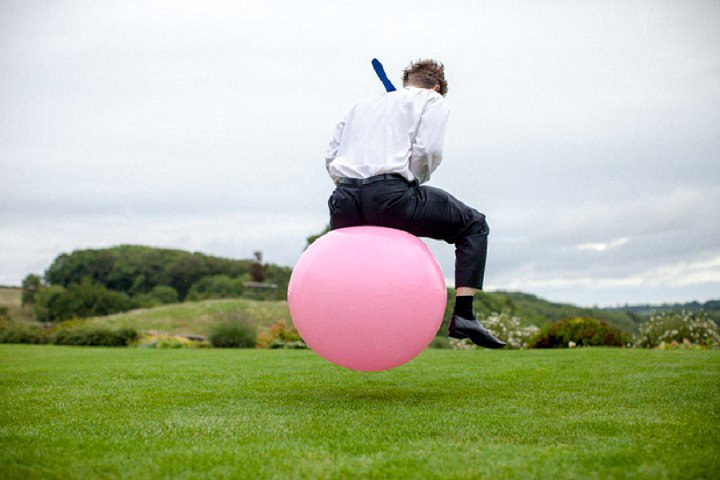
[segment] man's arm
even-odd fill
[[[442,152],[447,122],[449,111],[444,99],[438,95],[431,98],[426,105],[421,116],[411,153],[410,164],[410,169],[419,184],[426,183],[442,160]]]
[[[337,155],[338,150],[342,137],[346,121],[344,118],[343,120],[338,123],[334,131],[333,137],[328,146],[325,157],[326,168],[331,177],[336,184],[339,180],[339,178],[335,178],[330,172],[330,165]]]

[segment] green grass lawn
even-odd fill
[[[2,345],[0,351],[0,478],[378,478],[720,478],[720,351],[676,351],[585,349],[544,351],[427,351],[405,366],[383,373],[357,373],[329,364],[310,351],[230,350],[164,350]]]

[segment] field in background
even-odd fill
[[[230,318],[237,319],[239,311],[245,313],[249,322],[259,327],[283,321],[288,324],[292,324],[286,301],[262,301],[246,299],[226,299],[224,300],[210,300],[180,303],[145,309],[139,309],[108,316],[90,318],[86,320],[87,324],[116,328],[130,327],[142,332],[152,330],[182,335],[195,335],[206,336],[214,324]],[[7,307],[10,317],[16,320],[35,321],[31,307],[21,307],[21,290],[17,288],[0,287],[0,306]]]
[[[162,350],[0,345],[0,477],[5,478],[364,478],[718,478],[720,474],[720,351],[675,350],[671,351],[602,349],[499,351],[426,351],[408,364],[394,370],[371,374],[348,371],[325,362],[310,351],[252,350]]]
[[[21,288],[0,287],[0,305],[6,305],[21,306]]]
[[[22,293],[20,288],[6,287],[0,287],[0,307],[6,307],[10,317],[16,320],[27,321],[35,321],[35,316],[32,307],[22,307],[21,302],[21,297]]]
[[[182,335],[197,335],[206,336],[214,324],[229,318],[237,318],[238,312],[244,312],[251,324],[261,327],[282,321],[291,325],[289,312],[286,301],[260,301],[245,299],[229,299],[225,300],[210,300],[194,302],[188,302],[157,307],[149,309],[141,309],[104,317],[95,317],[87,320],[87,324],[106,326],[114,328],[128,327],[143,331],[153,330]]]

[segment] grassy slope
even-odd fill
[[[153,329],[178,333],[191,333],[205,335],[213,322],[229,312],[239,310],[247,312],[252,322],[262,325],[283,321],[291,323],[286,301],[255,301],[243,299],[211,300],[200,302],[189,302],[150,309],[144,309],[112,316],[95,318],[92,322],[108,325],[130,326],[143,330]],[[524,324],[540,325],[570,316],[593,316],[601,318],[629,332],[635,331],[634,324],[615,318],[623,315],[616,313],[608,313],[561,304],[555,304],[527,294],[498,292],[494,293],[478,292],[473,306],[480,317],[507,309],[514,314],[521,316]],[[439,334],[444,337],[447,333],[446,327],[450,317],[454,300],[454,293],[450,292],[448,299],[444,322]]]
[[[285,301],[258,301],[246,299],[230,299],[226,300],[211,300],[168,305],[149,309],[141,309],[105,317],[97,317],[88,319],[88,323],[114,327],[132,327],[142,331],[153,330],[182,334],[207,335],[213,324],[239,312],[244,312],[252,323],[258,326],[262,326],[283,321],[291,325],[289,312]]]
[[[720,409],[720,351],[663,351],[588,349],[552,351],[427,351],[410,363],[393,371],[370,374],[351,372],[329,364],[308,351],[107,349],[0,345],[0,478],[19,478],[397,478],[717,478],[720,474]]]
[[[87,319],[87,323],[113,327],[131,327],[142,331],[155,330],[179,334],[208,335],[212,324],[243,311],[252,323],[262,326],[283,321],[290,325],[291,321],[286,301],[259,301],[247,299],[228,299],[226,300],[209,300],[168,305],[147,309],[139,309],[114,315]],[[0,306],[7,306],[10,317],[16,320],[35,321],[31,307],[21,308],[21,290],[17,288],[0,287]]]
[[[21,289],[17,288],[7,287],[0,287],[0,305],[7,305],[20,306],[21,302]]]
[[[5,287],[0,287],[0,306],[8,307],[8,314],[12,319],[26,321],[35,321],[35,315],[31,307],[22,307],[21,303],[22,293],[21,288]]]

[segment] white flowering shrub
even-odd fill
[[[720,346],[720,327],[701,313],[684,312],[663,313],[652,315],[650,320],[641,325],[636,336],[635,346],[651,348],[673,345],[697,346],[711,348]]]

